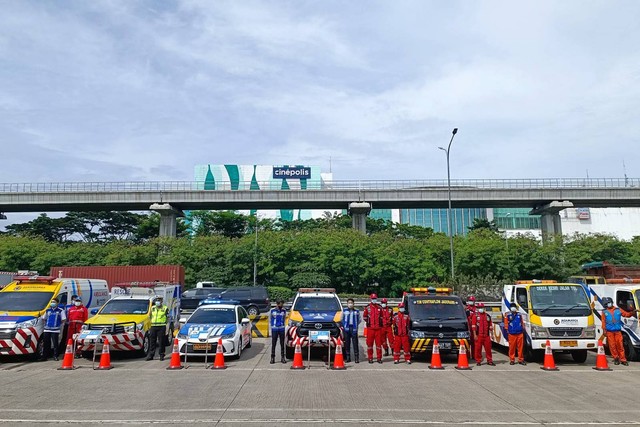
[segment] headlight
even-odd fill
[[[596,337],[596,330],[595,326],[591,325],[593,326],[589,326],[584,329],[584,337],[588,339],[595,339]]]
[[[549,337],[546,328],[535,325],[531,327],[531,332],[532,338],[539,338],[537,339],[543,338],[547,338]]]
[[[81,330],[89,330],[89,325],[85,324],[84,323],[81,327]]]
[[[222,335],[221,338],[224,339],[232,339],[235,335],[235,333],[231,333],[231,334]]]
[[[135,330],[136,326],[134,325],[124,326],[124,331],[127,333],[131,333],[135,332]]]
[[[457,338],[468,339],[470,335],[468,331],[460,331],[462,332],[457,332]]]
[[[185,339],[185,341],[188,337],[188,335],[179,333],[177,335],[178,340],[179,339]]]
[[[16,324],[16,329],[22,329],[36,326],[38,324],[39,318],[36,318],[29,320]]]
[[[289,320],[288,322],[288,326],[291,327],[299,327],[301,324],[301,322],[297,321]]]
[[[422,338],[425,336],[424,332],[420,331],[410,331],[410,337],[413,338]]]

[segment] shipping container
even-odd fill
[[[144,265],[142,266],[72,266],[52,267],[50,271],[51,276],[58,277],[73,278],[101,279],[106,280],[110,289],[118,283],[137,282],[166,282],[174,284],[180,284],[184,289],[185,272],[184,267],[180,265]]]
[[[17,275],[19,273],[15,272],[8,272],[0,271],[0,289],[7,285],[8,284],[12,281],[13,281],[13,277]]]
[[[640,278],[640,265],[631,265],[613,264],[606,261],[601,262],[593,262],[582,265],[582,269],[587,275],[604,277],[606,279],[636,279]]]

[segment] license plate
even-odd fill
[[[210,343],[208,344],[193,344],[193,350],[211,350],[212,346]]]
[[[576,347],[578,346],[578,342],[576,341],[560,341],[559,344],[562,347]]]
[[[451,350],[452,347],[451,344],[452,343],[446,342],[442,343],[439,343],[439,347],[442,349],[447,350]]]

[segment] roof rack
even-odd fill
[[[315,293],[322,292],[331,293],[335,293],[337,289],[333,288],[299,288],[298,291],[300,293]]]

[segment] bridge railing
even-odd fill
[[[402,190],[442,189],[447,187],[447,180],[337,180],[331,181],[289,180],[285,182],[281,181],[236,181],[232,182],[162,181],[104,182],[66,182],[34,183],[0,183],[0,193],[62,193],[85,192],[151,192],[192,191],[280,190],[284,191],[299,190]],[[617,188],[640,187],[640,179],[622,178],[559,178],[555,179],[457,179],[451,181],[451,186],[457,188],[506,189],[548,189],[565,188],[569,189],[586,188]]]

